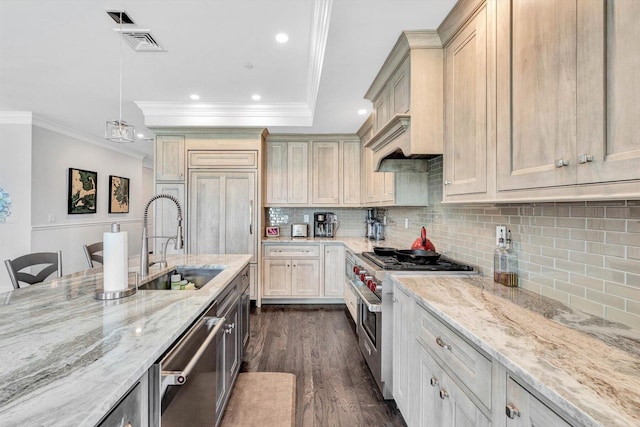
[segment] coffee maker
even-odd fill
[[[320,237],[333,238],[337,230],[338,224],[336,215],[330,212],[318,212],[314,214],[314,237]]]
[[[367,208],[366,231],[366,237],[371,240],[384,240],[384,228],[386,224],[386,210],[373,208]]]

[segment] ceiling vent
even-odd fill
[[[123,28],[122,33],[124,39],[135,51],[144,52],[159,52],[166,51],[166,49],[160,45],[152,35],[148,29],[130,29],[124,30]],[[120,31],[120,29],[114,29],[114,31]]]
[[[124,10],[120,11],[121,10],[108,10],[107,13],[117,24],[134,24],[133,20],[130,17]],[[122,16],[122,22],[119,21]]]

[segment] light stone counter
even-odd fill
[[[479,277],[428,276],[394,276],[395,282],[416,296],[419,301],[465,337],[486,352],[538,392],[586,426],[640,426],[640,328],[635,329],[580,312],[555,301],[527,291],[495,284],[490,279]],[[498,416],[503,412],[495,410]]]
[[[393,245],[391,240],[375,241],[377,240],[370,240],[363,237],[346,237],[324,238],[314,238],[312,237],[302,238],[282,237],[272,238],[263,237],[262,244],[289,243],[314,244],[324,243],[325,244],[337,244],[342,243],[349,249],[355,253],[368,252],[372,252],[374,246],[395,247],[399,249],[409,249],[411,244],[399,244]]]
[[[140,290],[134,295],[115,301],[99,301],[94,298],[95,289],[102,284],[102,269],[88,270],[36,285],[0,294],[0,357],[3,367],[0,377],[0,426],[94,426],[139,378],[213,301],[250,260],[250,255],[174,255],[168,257],[169,268],[151,267],[148,281],[179,265],[225,268],[222,272],[201,289],[192,291]],[[132,263],[129,271],[136,271]]]

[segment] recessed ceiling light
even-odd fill
[[[250,97],[255,101],[259,101],[261,98],[262,97],[258,94],[255,94]]]
[[[142,133],[138,133],[137,136],[139,138],[144,138],[144,134]]]
[[[276,41],[280,43],[285,43],[287,42],[289,38],[287,34],[283,33],[280,33],[276,35]]]
[[[367,112],[367,110],[365,109],[359,109],[357,113],[360,115],[365,115]]]
[[[199,100],[200,98],[200,96],[196,94],[191,94],[190,97],[192,100]]]

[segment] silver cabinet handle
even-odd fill
[[[162,371],[161,375],[168,379],[167,385],[181,385],[185,384],[191,372],[197,364],[221,328],[224,323],[225,318],[204,317],[203,322],[212,322],[218,320],[215,326],[211,331],[195,353],[182,371]]]
[[[578,163],[581,164],[593,162],[594,158],[593,155],[585,154],[582,154],[578,155]]]
[[[367,351],[369,356],[371,356],[371,350],[365,341],[364,345]]]
[[[449,185],[452,183],[448,180],[445,180],[444,183],[444,185]]]
[[[433,377],[430,380],[431,387],[432,386],[434,387],[439,384],[439,382],[437,378]]]
[[[438,336],[436,339],[436,342],[439,346],[443,348],[451,351],[452,349],[452,347],[444,342],[441,337]]]
[[[569,165],[569,163],[567,160],[561,159],[559,159],[555,161],[555,167],[558,168],[564,167]]]
[[[442,388],[439,392],[440,398],[443,400],[449,397],[449,395],[447,391],[443,389]]]
[[[253,200],[250,200],[249,205],[249,214],[250,218],[249,225],[249,234],[253,234]]]
[[[517,407],[511,404],[507,404],[506,407],[506,413],[507,417],[511,419],[515,419],[516,417],[520,417],[521,414]]]

